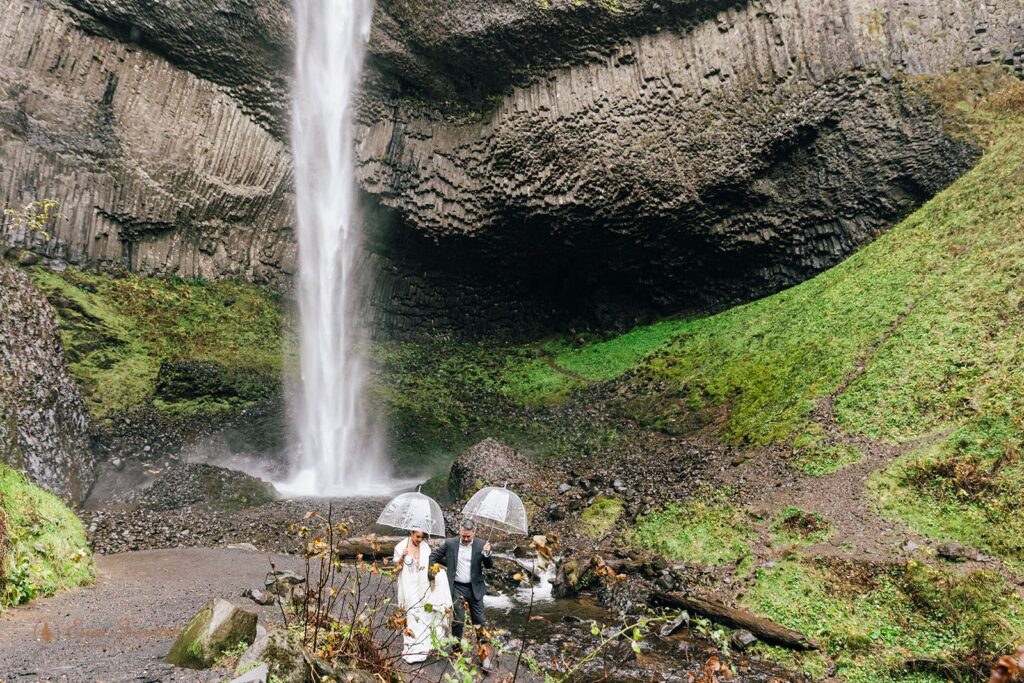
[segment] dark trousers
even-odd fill
[[[454,637],[461,639],[463,635],[465,615],[464,608],[464,601],[469,603],[471,621],[474,627],[486,628],[483,600],[476,600],[473,596],[472,588],[470,584],[455,582],[453,600],[453,618],[452,633]],[[480,642],[487,642],[486,636],[480,633]]]

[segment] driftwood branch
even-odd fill
[[[758,638],[767,643],[798,650],[815,650],[821,648],[817,642],[805,635],[787,628],[775,622],[758,616],[744,609],[730,607],[720,602],[697,596],[655,591],[650,598],[656,604],[682,609],[705,616],[715,622],[726,626],[747,629]]]

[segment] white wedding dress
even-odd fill
[[[404,636],[403,658],[410,663],[423,662],[433,647],[433,639],[442,640],[447,636],[453,602],[444,568],[439,571],[432,585],[428,577],[428,564],[431,550],[425,539],[419,546],[419,558],[408,564],[403,564],[403,555],[411,540],[407,537],[396,545],[393,561],[402,568],[398,576],[397,599],[399,607],[406,611],[407,629]]]

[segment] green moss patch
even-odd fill
[[[580,415],[569,414],[539,406],[531,406],[511,399],[503,379],[510,367],[526,365],[539,354],[535,347],[494,342],[464,343],[447,340],[424,342],[380,342],[373,346],[375,367],[368,395],[382,414],[386,414],[391,431],[390,446],[400,466],[418,471],[429,470],[440,471],[457,453],[485,437],[494,437],[535,459],[541,460],[568,454],[584,457],[604,449],[617,438],[615,427],[605,424],[597,424]]]
[[[671,560],[692,563],[715,565],[735,561],[749,554],[748,542],[754,537],[750,516],[744,511],[734,507],[727,502],[727,492],[719,492],[704,500],[692,501],[684,504],[670,503],[661,509],[639,518],[631,538],[636,545],[655,552]]]
[[[81,522],[59,498],[27,482],[22,474],[0,463],[0,551],[2,555],[2,570],[0,574],[0,608],[27,602],[33,598],[52,594],[60,590],[90,582],[94,579],[94,567],[84,528]]]
[[[580,527],[582,532],[589,537],[596,538],[603,536],[613,528],[621,515],[623,508],[622,502],[615,498],[598,496],[593,503],[582,512],[580,519]]]
[[[279,295],[265,288],[236,282],[209,283],[193,280],[144,278],[129,274],[114,276],[92,274],[70,268],[60,273],[37,267],[30,273],[56,310],[72,375],[82,388],[91,411],[98,416],[143,405],[187,412],[193,407],[202,412],[248,405],[278,389],[282,368],[282,307]],[[216,389],[210,396],[184,396],[174,390],[186,384],[205,384]]]
[[[957,675],[967,680],[996,654],[1024,638],[1024,613],[1018,594],[995,573],[979,571],[965,574],[942,571],[912,562],[906,565],[870,567],[837,562],[827,563],[794,558],[756,571],[754,587],[742,598],[746,607],[819,640],[839,679],[853,683],[878,683],[890,681],[942,681]],[[827,662],[814,653],[803,655],[759,645],[761,653],[817,676],[825,675]]]
[[[660,348],[683,328],[683,321],[669,320],[641,327],[607,340],[588,342],[583,336],[574,340],[563,338],[550,340],[540,346],[538,356],[521,363],[510,363],[500,377],[503,392],[515,400],[530,404],[556,404],[562,402],[572,390],[593,382],[601,382],[615,379],[634,367],[644,358]]]
[[[774,545],[812,545],[823,542],[831,533],[831,526],[823,516],[817,513],[804,511],[797,508],[790,507],[783,510],[773,518],[769,526],[769,531]]]

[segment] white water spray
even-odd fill
[[[373,0],[295,0],[296,52],[292,116],[292,145],[294,157],[300,267],[299,303],[301,322],[301,404],[297,412],[300,449],[296,470],[290,481],[277,486],[288,495],[364,495],[378,493],[391,488],[378,434],[366,408],[363,393],[365,366],[362,348],[366,337],[361,317],[366,291],[359,277],[360,230],[356,204],[351,113],[353,93],[358,84],[372,17]]]

